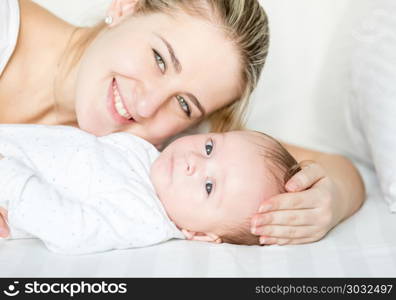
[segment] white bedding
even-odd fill
[[[368,198],[361,210],[331,231],[323,240],[312,244],[292,246],[249,246],[223,245],[186,241],[173,241],[152,247],[119,251],[83,256],[62,256],[51,253],[37,240],[0,241],[0,277],[20,276],[43,277],[140,277],[144,276],[177,277],[331,277],[396,277],[396,214],[391,214],[382,198],[377,181],[372,172],[362,167],[367,183]],[[377,0],[353,0],[345,1],[323,0],[262,0],[271,19],[273,37],[268,62],[259,87],[255,95],[252,112],[249,122],[250,127],[267,132],[285,140],[315,148],[348,154],[352,150],[341,119],[340,106],[347,96],[347,58],[343,55],[350,45],[348,38],[352,32],[357,37],[372,33],[369,23],[360,28],[355,26],[357,21],[372,13],[381,13],[376,7]],[[103,4],[110,1],[104,0],[35,0],[71,21],[80,24],[89,23],[105,11]]]

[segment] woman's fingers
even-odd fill
[[[253,233],[257,235],[273,238],[297,239],[302,238],[309,238],[313,236],[317,231],[316,226],[294,226],[272,225],[261,226],[256,228]]]
[[[259,213],[277,210],[283,210],[304,209],[315,208],[317,204],[317,201],[321,195],[318,195],[318,190],[314,189],[304,191],[295,193],[285,193],[276,195],[266,200],[260,205],[259,209]]]
[[[288,245],[303,244],[315,242],[316,240],[312,238],[289,239],[281,238],[280,238],[260,237],[260,244],[265,245]]]
[[[252,234],[259,235],[263,244],[299,244],[317,241],[323,237],[340,219],[340,205],[337,205],[339,197],[334,183],[330,178],[326,176],[324,171],[320,165],[312,162],[301,162],[302,170],[294,176],[287,184],[292,182],[292,186],[299,185],[298,191],[279,194],[263,201],[260,206],[257,214],[252,218],[251,229]]]
[[[315,225],[317,217],[316,210],[310,209],[301,209],[299,210],[283,210],[275,211],[264,213],[257,214],[253,216],[252,221],[252,227],[256,227],[264,225],[289,225],[294,226],[299,225],[297,226],[306,225]]]
[[[302,191],[309,188],[326,175],[324,169],[318,163],[311,161],[305,160],[307,161],[301,161],[299,164],[302,170],[293,176],[286,184],[286,190],[290,192],[295,192]]]

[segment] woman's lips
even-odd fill
[[[121,115],[118,111],[116,107],[116,102],[117,102],[121,102],[122,104],[122,109],[124,109],[126,114],[130,116],[130,114],[126,109],[125,103],[123,101],[122,97],[119,92],[116,80],[113,78],[110,83],[109,89],[108,90],[108,94],[107,107],[110,114],[115,121],[120,124],[130,124],[135,123],[135,121],[131,116],[131,120]],[[119,95],[117,101],[116,101],[116,97],[115,94]]]

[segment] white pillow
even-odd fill
[[[356,42],[355,50],[352,56],[351,74],[352,82],[352,94],[350,98],[349,107],[351,114],[352,133],[356,148],[355,157],[373,167],[377,173],[383,195],[392,212],[396,212],[396,30],[396,2],[388,0],[378,1],[378,6],[364,22],[360,28],[354,31],[354,38]]]
[[[32,0],[35,2],[49,10],[56,15],[70,23],[80,26],[90,26],[95,24],[101,20],[105,18],[107,8],[108,8],[112,0],[83,0],[85,1],[77,0]]]

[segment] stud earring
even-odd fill
[[[108,15],[107,17],[106,15],[105,22],[107,25],[111,25],[113,23],[113,19],[112,16]]]

